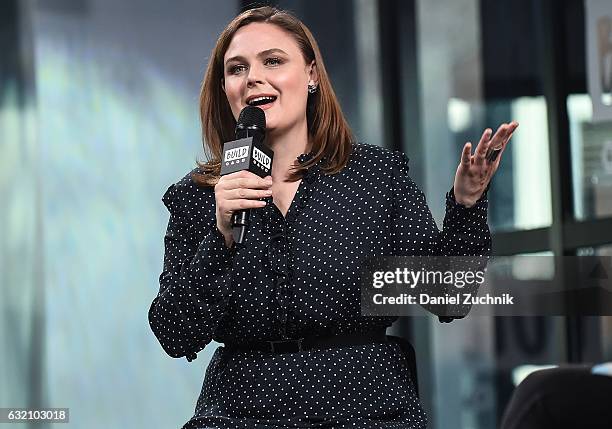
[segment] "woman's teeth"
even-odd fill
[[[261,96],[263,97],[258,97],[253,99],[249,101],[248,102],[247,104],[251,106],[258,106],[274,102],[276,99],[276,97],[266,96]]]

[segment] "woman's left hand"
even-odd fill
[[[454,182],[454,194],[456,202],[467,207],[473,206],[481,196],[487,187],[492,177],[498,169],[502,155],[513,133],[519,124],[513,120],[510,124],[502,124],[491,139],[492,129],[486,129],[483,134],[479,142],[474,155],[471,155],[472,144],[469,142],[465,143],[462,153],[460,163],[457,169]]]

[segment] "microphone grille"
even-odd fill
[[[254,126],[262,130],[266,130],[266,120],[264,111],[260,108],[255,106],[245,106],[240,113],[237,123],[238,126],[248,127],[250,128]]]

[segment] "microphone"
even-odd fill
[[[264,143],[266,126],[265,112],[260,108],[253,106],[247,106],[240,112],[235,131],[236,140],[224,143],[221,176],[239,171],[247,170],[261,177],[265,177],[271,174],[273,155],[273,151]],[[232,215],[232,235],[235,243],[242,244],[245,238],[250,216],[250,209],[235,211]]]

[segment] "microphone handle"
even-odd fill
[[[249,223],[250,213],[250,209],[240,210],[235,211],[232,215],[232,236],[235,243],[239,244],[243,244],[246,233],[247,227]]]
[[[247,209],[243,210],[237,210],[232,215],[232,236],[235,243],[241,245],[244,241],[249,223],[250,213],[251,209]],[[257,135],[261,135],[262,139],[265,131],[255,127],[248,127],[246,128],[236,128],[236,139],[239,139]]]

